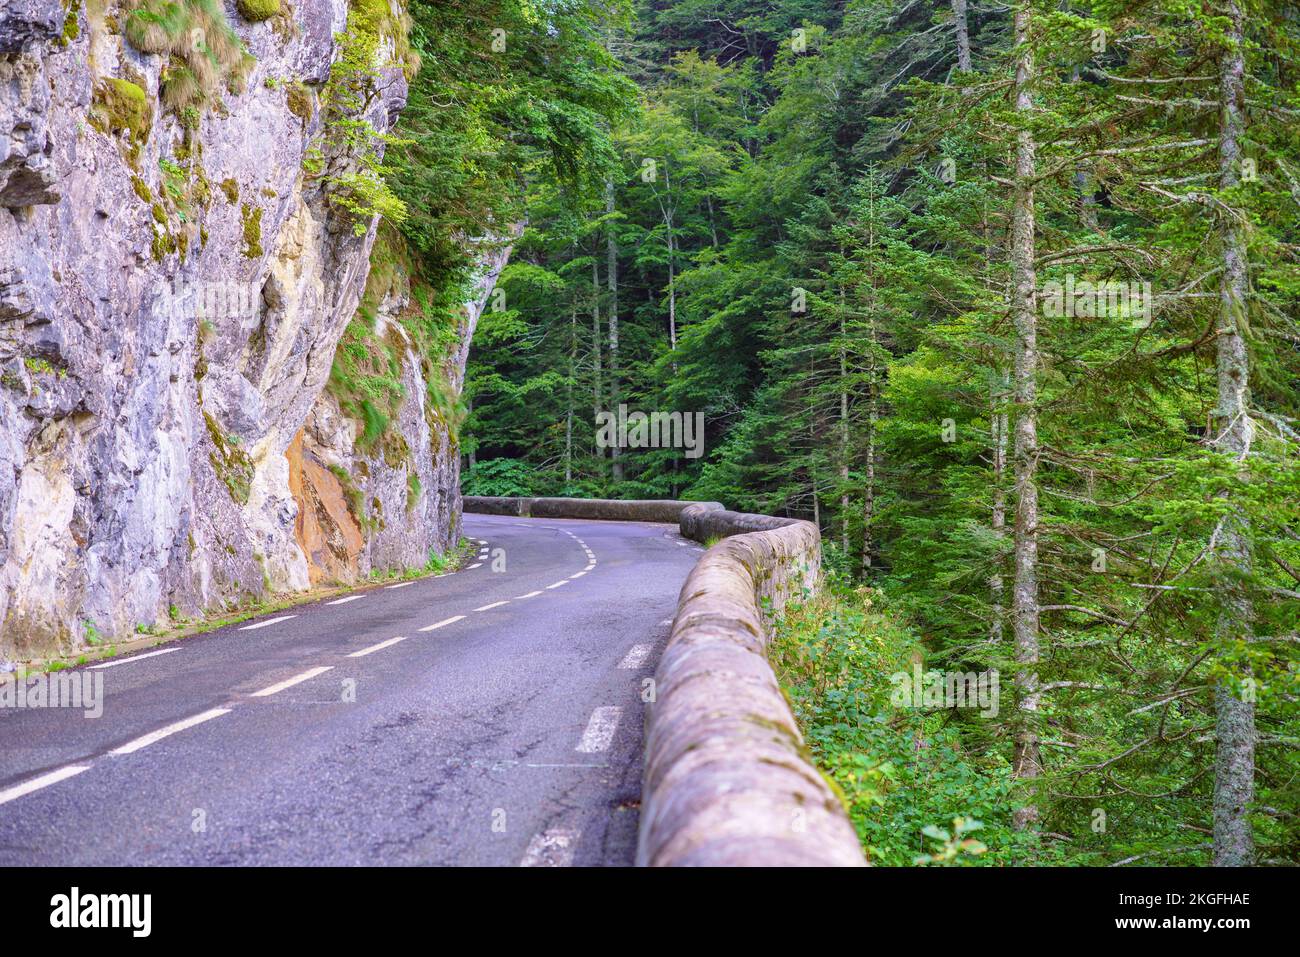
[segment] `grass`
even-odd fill
[[[137,0],[127,14],[124,31],[128,43],[139,52],[167,56],[161,78],[161,96],[165,105],[180,115],[189,107],[196,108],[213,100],[222,86],[233,92],[240,91],[254,60],[231,27],[219,0]]]

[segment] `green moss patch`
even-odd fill
[[[225,435],[214,417],[205,411],[204,417],[214,448],[209,457],[218,477],[226,486],[233,500],[242,506],[249,501],[254,470],[250,458],[238,446],[237,439]]]
[[[261,243],[261,226],[262,208],[244,203],[241,208],[241,217],[243,225],[244,256],[251,259],[260,258],[264,252]]]
[[[287,86],[287,106],[291,113],[300,118],[304,128],[309,124],[314,113],[314,94],[306,85],[300,82],[295,82]]]
[[[279,14],[281,10],[280,0],[238,0],[236,6],[238,11],[243,18],[251,22],[261,22]]]
[[[152,129],[153,113],[144,89],[131,81],[117,78],[104,78],[96,85],[87,119],[93,128],[107,135],[123,134],[126,142],[128,160],[134,165],[138,160],[141,147],[147,142]]]

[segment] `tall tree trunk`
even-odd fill
[[[848,409],[846,335],[844,316],[844,295],[842,289],[840,294],[839,349],[840,386],[839,391],[840,449],[839,447],[841,490],[840,506],[841,524],[841,543],[846,562],[850,552],[849,511],[850,502],[848,493],[849,477],[849,424]]]
[[[609,292],[609,369],[611,410],[617,416],[620,399],[619,364],[618,267],[618,245],[610,217],[616,211],[614,179],[608,178],[605,184],[606,216],[607,283]],[[615,482],[622,481],[624,472],[620,448],[616,445],[611,449],[612,477]]]
[[[874,519],[875,480],[876,474],[876,431],[879,412],[878,399],[876,353],[876,327],[874,313],[870,319],[868,347],[870,351],[868,363],[868,423],[864,473],[862,569],[864,577],[871,568],[873,547],[872,536],[872,523]]]
[[[1038,351],[1037,347],[1036,244],[1036,206],[1034,180],[1036,173],[1036,143],[1031,130],[1022,128],[1017,134],[1013,221],[1010,254],[1012,273],[1012,313],[1016,340],[1014,398],[1016,413],[1014,452],[1016,503],[1014,538],[1015,583],[1012,610],[1019,712],[1016,732],[1013,774],[1030,783],[1041,773],[1040,747],[1036,721],[1039,693],[1037,667],[1039,658],[1038,495],[1036,480],[1038,453],[1036,412]],[[1026,121],[1034,109],[1033,0],[1021,0],[1015,12],[1014,24],[1017,53],[1014,94],[1015,109]],[[1022,828],[1032,825],[1039,813],[1033,797],[1014,813],[1014,824]]]
[[[572,481],[573,473],[573,428],[575,411],[574,406],[574,384],[576,377],[577,335],[577,303],[570,303],[570,342],[568,358],[568,378],[566,390],[566,401],[567,405],[564,454],[566,491]]]
[[[1006,497],[1005,484],[1008,420],[1005,404],[1006,398],[1005,374],[999,370],[991,399],[992,462],[993,474],[991,529],[999,541],[1004,537],[1006,526]],[[1002,573],[1002,556],[999,554],[997,567],[989,579],[991,609],[989,641],[1000,644],[1003,639],[1004,585]]]
[[[672,223],[670,219],[668,233],[668,283],[669,305],[669,324],[670,346],[675,354],[677,344],[676,307],[675,278],[675,253],[676,249]],[[674,374],[677,370],[677,363],[675,357],[672,364]]]
[[[1249,412],[1249,357],[1244,335],[1249,288],[1248,251],[1237,218],[1227,210],[1218,214],[1224,271],[1221,282],[1219,335],[1216,340],[1217,402],[1212,443],[1217,450],[1241,460],[1250,454],[1253,427]],[[1216,687],[1216,760],[1213,806],[1213,861],[1216,866],[1245,866],[1254,863],[1254,846],[1248,810],[1254,796],[1255,742],[1254,702],[1239,699],[1225,681]],[[1238,0],[1227,0],[1229,20],[1220,67],[1220,93],[1219,182],[1221,190],[1229,191],[1238,185],[1245,118],[1243,17]],[[1219,637],[1225,646],[1253,639],[1253,606],[1241,583],[1251,572],[1252,563],[1248,519],[1235,509],[1224,518],[1215,550],[1218,562],[1234,569],[1235,574],[1221,576]]]
[[[472,470],[476,464],[476,453],[472,444],[467,453],[467,466],[468,470]],[[473,407],[473,401],[472,396],[467,396],[466,401],[466,416],[472,415]]]
[[[957,52],[957,64],[960,72],[969,73],[972,69],[972,65],[968,26],[967,5],[966,0],[951,0],[951,5],[954,17],[954,24]]]
[[[592,263],[592,301],[591,305],[593,372],[593,416],[597,418],[603,409],[602,352],[601,322],[599,298],[600,283],[597,258],[593,256]],[[604,459],[604,450],[597,440],[594,451],[597,459]],[[599,438],[599,430],[595,434]],[[617,409],[613,411],[617,416]]]

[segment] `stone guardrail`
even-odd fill
[[[681,590],[671,635],[655,674],[655,701],[647,712],[645,761],[637,863],[643,866],[864,866],[861,847],[841,800],[810,759],[795,720],[765,654],[771,617],[788,599],[816,589],[820,571],[820,533],[811,522],[728,511],[717,503],[526,498],[465,497],[463,511],[524,516],[678,523],[682,535],[705,544],[717,540],[698,561]]]

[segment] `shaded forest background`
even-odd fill
[[[468,494],[695,498],[817,521],[825,537],[831,593],[791,615],[773,652],[817,756],[846,794],[875,860],[1185,864],[1294,863],[1300,859],[1297,611],[1300,607],[1300,271],[1300,10],[1294,3],[1227,0],[977,3],[964,0],[639,0],[630,7],[584,3],[413,4],[413,43],[422,59],[389,180],[408,208],[399,229],[434,291],[468,278],[460,236],[500,237],[527,224],[474,340],[460,430]],[[952,706],[907,713],[890,704],[887,676],[912,667],[1002,676],[1002,709],[992,718]],[[619,408],[704,413],[706,450],[600,448],[596,415]],[[1109,295],[1053,301],[1053,291],[1084,284]]]

